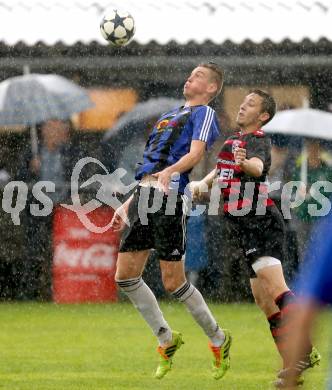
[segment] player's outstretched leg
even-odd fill
[[[196,322],[202,329],[209,339],[209,346],[214,355],[213,377],[216,379],[220,379],[226,372],[229,367],[229,350],[231,343],[231,337],[229,331],[223,331],[219,326],[215,318],[206,303],[202,295],[197,288],[187,281],[172,293],[173,296],[185,305],[187,309],[191,314]]]
[[[160,356],[159,358],[160,360],[155,374],[155,378],[160,379],[164,377],[171,369],[172,365],[172,360],[176,351],[180,348],[182,344],[184,344],[181,333],[172,330],[172,340],[170,344],[164,347],[160,346],[156,349]]]
[[[278,378],[275,382],[275,388],[286,388],[291,386],[295,387],[303,385],[304,379],[302,375],[304,371],[315,366],[320,364],[321,359],[321,355],[315,347],[312,347],[311,352],[306,355],[301,359],[297,363],[294,367],[281,370],[278,374]]]
[[[320,364],[321,358],[321,356],[318,350],[313,346],[310,353],[306,354],[303,358],[299,360],[295,366],[295,369],[301,373],[310,368],[312,368]],[[277,377],[281,378],[285,377],[287,374],[287,370],[289,369],[285,368],[287,369],[280,370]]]
[[[212,371],[213,378],[217,380],[222,378],[230,367],[230,349],[232,342],[232,336],[228,330],[223,330],[225,337],[224,343],[219,347],[214,346],[210,341],[209,344],[209,348],[213,354]]]

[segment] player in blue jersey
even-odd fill
[[[185,190],[189,180],[188,176],[193,167],[200,161],[206,151],[214,142],[220,133],[215,111],[207,105],[221,92],[223,81],[223,70],[214,63],[204,63],[196,67],[190,75],[184,85],[183,93],[186,100],[184,105],[162,115],[156,123],[147,142],[142,161],[137,168],[136,178],[139,182],[136,192],[115,214],[112,225],[115,230],[123,230],[117,263],[116,281],[121,290],[125,292],[152,330],[159,342],[158,350],[160,357],[160,362],[154,377],[160,379],[170,371],[174,354],[183,343],[181,334],[173,330],[164,318],[154,295],[141,277],[151,249],[154,248],[159,258],[163,284],[166,290],[174,297],[184,303],[190,313],[209,338],[209,345],[213,355],[213,378],[220,379],[229,367],[229,351],[231,343],[231,337],[228,331],[221,330],[199,291],[186,280],[182,258],[185,250],[186,213]],[[141,221],[140,214],[142,203],[145,211],[150,210],[147,214],[147,221]],[[125,226],[124,222],[120,215],[124,212],[128,216],[129,226]],[[155,206],[156,200],[160,200],[159,207]],[[141,202],[147,195],[147,202]]]
[[[310,245],[304,259],[302,269],[296,282],[295,287],[301,299],[300,309],[298,313],[297,325],[292,338],[290,347],[293,353],[291,368],[283,373],[289,389],[292,389],[303,371],[303,363],[302,358],[305,346],[305,341],[311,334],[313,330],[315,322],[322,308],[332,304],[332,242],[331,238],[332,226],[332,213],[328,217],[324,218],[314,230]],[[327,389],[332,390],[332,376]]]

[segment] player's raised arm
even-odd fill
[[[153,174],[154,177],[158,178],[158,181],[162,189],[165,193],[168,193],[169,184],[171,180],[172,175],[176,173],[182,173],[191,170],[202,158],[204,154],[206,147],[206,143],[202,141],[193,140],[191,143],[190,151],[185,155],[176,163],[166,168],[162,171]]]
[[[263,161],[259,158],[257,157],[253,157],[249,159],[247,159],[247,154],[246,149],[242,148],[237,148],[234,152],[234,157],[236,162],[241,168],[243,172],[250,176],[255,177],[259,177],[263,174],[264,165]]]
[[[212,186],[213,182],[216,177],[216,169],[213,169],[210,173],[205,176],[202,180],[198,181],[194,181],[190,182],[189,187],[190,190],[192,194],[194,200],[197,201],[202,200],[203,197]]]

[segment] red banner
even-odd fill
[[[59,206],[55,211],[53,229],[53,245],[54,249],[53,262],[53,298],[56,303],[104,302],[117,301],[117,291],[114,279],[119,241],[118,234],[110,230],[100,234],[94,233],[88,230],[82,223],[79,218],[79,214]],[[90,221],[97,226],[106,226],[110,221],[113,215],[113,210],[108,207],[101,207],[88,214]]]

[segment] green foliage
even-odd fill
[[[0,389],[13,390],[143,390],[218,390],[263,390],[272,389],[271,383],[280,367],[280,361],[269,332],[267,321],[255,306],[250,304],[211,305],[211,309],[220,322],[220,326],[230,328],[234,340],[231,352],[231,369],[221,381],[215,381],[210,376],[211,357],[207,345],[207,339],[181,304],[164,302],[162,306],[165,316],[172,327],[182,332],[185,344],[175,356],[172,371],[161,381],[152,378],[158,359],[156,351],[156,340],[140,316],[129,303],[102,305],[9,304],[0,304]],[[328,362],[328,342],[332,318],[330,314],[324,314],[319,323],[316,344],[323,356],[323,361],[320,367],[310,370],[306,375],[306,385],[303,389],[320,390],[324,388]]]

